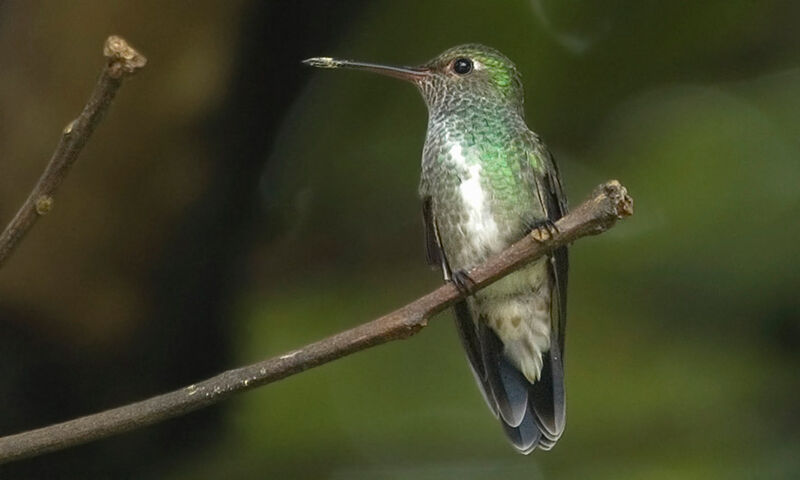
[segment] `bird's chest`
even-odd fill
[[[510,239],[518,228],[503,208],[502,192],[498,190],[497,165],[493,166],[480,157],[480,151],[473,147],[456,142],[450,142],[443,145],[437,158],[441,172],[432,176],[434,195],[434,208],[443,245],[454,268],[459,268],[481,261],[488,256],[502,250],[510,243]]]

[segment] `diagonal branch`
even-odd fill
[[[282,355],[257,363],[228,371],[196,384],[142,401],[46,427],[0,438],[0,464],[38,455],[133,430],[196,410],[220,401],[234,394],[276,381],[314,367],[380,344],[412,336],[424,328],[430,318],[458,301],[462,296],[452,284],[447,284],[395,311],[377,319]],[[557,248],[584,236],[598,234],[613,226],[616,221],[633,213],[633,202],[622,185],[614,180],[599,186],[588,199],[556,223],[559,232],[547,239],[536,239],[529,235],[468,273],[478,288],[481,288]]]
[[[111,36],[105,41],[104,54],[107,60],[96,85],[81,113],[65,127],[59,142],[44,172],[22,206],[0,236],[0,269],[22,239],[40,217],[48,213],[52,207],[54,193],[61,184],[91,135],[110,105],[124,78],[133,74],[138,70],[145,66],[147,60],[118,36]]]

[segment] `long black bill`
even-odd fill
[[[336,59],[328,57],[314,57],[305,60],[301,63],[315,67],[328,69],[345,68],[363,70],[372,72],[416,83],[429,75],[429,70],[424,68],[389,66],[348,60]]]

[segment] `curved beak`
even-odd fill
[[[427,77],[430,73],[429,69],[417,67],[408,67],[392,66],[338,59],[327,57],[314,57],[301,61],[305,64],[314,67],[331,69],[344,68],[363,70],[372,72],[416,83]]]

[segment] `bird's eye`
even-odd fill
[[[473,68],[473,63],[470,59],[466,58],[457,58],[453,63],[452,69],[456,73],[460,75],[465,75],[471,72]]]

